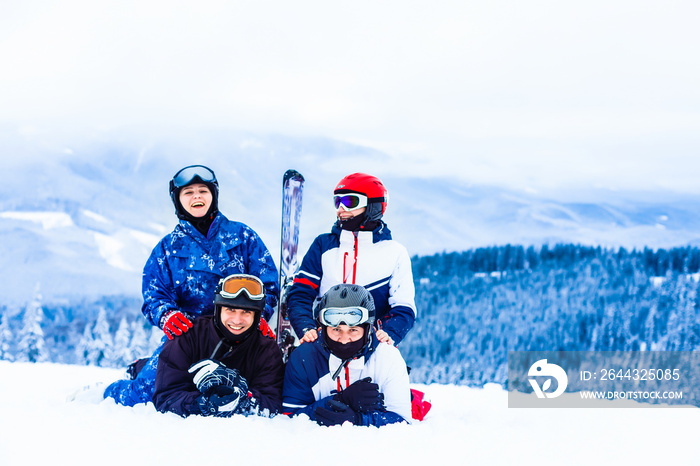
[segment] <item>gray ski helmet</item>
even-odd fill
[[[338,284],[329,289],[316,304],[314,308],[314,317],[316,321],[320,323],[319,315],[322,310],[328,308],[362,307],[368,310],[368,320],[362,323],[367,323],[371,326],[374,325],[376,313],[373,297],[367,289],[360,285],[352,284]]]

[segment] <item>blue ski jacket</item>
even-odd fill
[[[315,420],[314,411],[317,407],[326,407],[326,402],[342,389],[363,378],[370,377],[373,382],[379,385],[379,391],[384,394],[385,410],[361,414],[361,425],[377,427],[398,422],[411,422],[411,398],[408,373],[405,361],[396,347],[379,341],[373,336],[371,343],[362,355],[345,363],[329,351],[323,342],[322,333],[316,341],[302,344],[292,352],[285,370],[282,412],[290,416],[306,414],[311,420]],[[332,379],[337,372],[337,377]]]
[[[245,224],[228,220],[222,213],[218,213],[205,237],[189,221],[181,220],[171,233],[167,235],[156,245],[144,267],[142,285],[143,299],[142,312],[152,325],[162,328],[162,318],[173,311],[179,310],[191,319],[212,313],[216,286],[220,279],[234,273],[245,273],[258,276],[264,284],[266,292],[266,307],[262,316],[268,321],[277,303],[279,292],[277,269],[269,251],[257,233]]]
[[[396,345],[401,341],[412,327],[416,318],[415,293],[410,258],[405,247],[393,239],[387,225],[382,221],[375,230],[355,232],[342,230],[336,222],[330,233],[319,235],[314,241],[305,255],[288,295],[288,306],[290,321],[299,339],[310,329],[314,329],[318,326],[313,317],[313,304],[331,287],[341,283],[362,284],[372,295],[375,303],[377,324],[390,335]]]

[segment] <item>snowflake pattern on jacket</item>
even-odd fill
[[[152,325],[162,327],[162,319],[172,311],[179,310],[192,319],[202,315],[212,315],[215,290],[219,280],[233,273],[245,273],[257,276],[262,280],[266,291],[266,306],[263,316],[267,321],[272,316],[279,295],[278,273],[270,252],[256,232],[243,223],[228,220],[223,214],[219,213],[213,222],[206,238],[186,220],[181,220],[172,233],[164,237],[153,250],[144,268],[142,285],[144,301],[142,312]]]

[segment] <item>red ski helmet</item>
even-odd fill
[[[384,185],[380,179],[374,176],[363,173],[354,173],[342,178],[335,188],[334,194],[357,193],[367,196],[367,206],[366,215],[368,221],[378,221],[383,215],[386,210],[388,199],[388,193]]]

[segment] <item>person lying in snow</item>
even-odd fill
[[[400,422],[411,422],[412,412],[408,373],[405,362],[398,349],[390,344],[380,342],[373,327],[375,319],[375,309],[373,297],[362,285],[340,284],[329,289],[314,308],[314,316],[319,326],[317,339],[301,345],[292,352],[286,367],[283,394],[283,413],[292,416],[304,414],[321,425],[330,426],[349,422],[356,425],[377,426]]]
[[[184,417],[194,414],[207,416],[228,417],[237,414],[248,415],[252,414],[269,415],[278,412],[281,406],[284,371],[281,352],[274,338],[262,334],[257,328],[265,305],[265,292],[263,284],[257,277],[244,274],[235,274],[222,279],[217,287],[214,304],[215,310],[214,315],[197,318],[188,332],[173,340],[166,342],[159,357],[153,400],[156,409],[162,412],[173,412]]]

